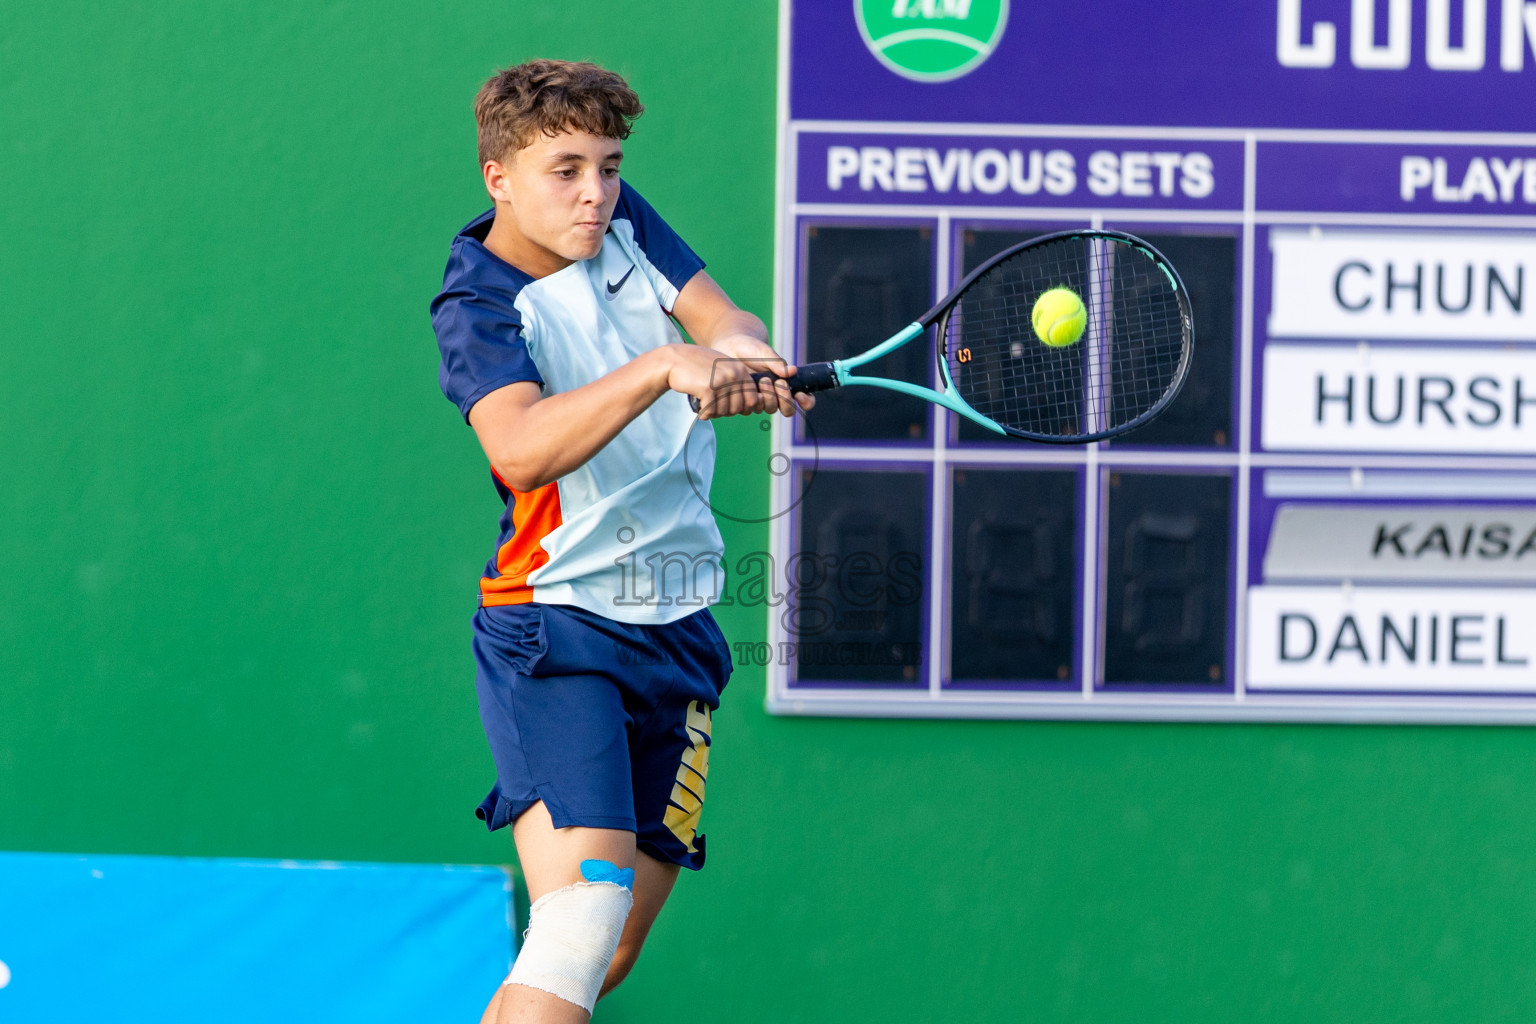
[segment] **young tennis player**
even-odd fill
[[[480,439],[505,507],[495,552],[481,577],[472,637],[481,717],[496,768],[496,784],[477,812],[492,830],[510,825],[532,904],[530,923],[514,966],[481,1021],[584,1022],[597,998],[626,976],[681,869],[702,867],[705,851],[699,828],[711,742],[711,716],[731,670],[726,644],[707,608],[714,582],[671,575],[719,572],[721,537],[706,503],[714,457],[713,428],[696,422],[688,397],[699,400],[702,418],[810,408],[778,379],[793,373],[768,344],[762,321],[736,307],[703,269],[704,263],[620,175],[623,142],[643,107],[621,76],[591,64],[534,59],[488,80],[475,101],[481,171],[495,207],[458,232],[431,315],[441,354],[440,383]]]

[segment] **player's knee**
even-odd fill
[[[604,984],[617,957],[624,926],[632,903],[633,869],[620,869],[605,860],[589,860],[581,862],[583,881],[547,894],[534,903],[530,913],[530,924],[521,949],[505,984],[523,985],[544,991],[591,1011],[600,993],[610,986]]]

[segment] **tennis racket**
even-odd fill
[[[1121,435],[1153,419],[1173,401],[1187,376],[1193,345],[1193,322],[1187,293],[1174,267],[1147,242],[1122,232],[1079,230],[1049,234],[1012,247],[979,266],[923,317],[869,350],[852,358],[806,365],[786,381],[793,392],[817,392],[854,385],[879,387],[931,401],[1004,436],[1054,443],[1082,443]],[[925,335],[932,328],[943,389],[856,373],[857,369]],[[1037,335],[1032,319],[1040,295],[1064,286],[1080,297],[1085,315],[1081,335],[1074,341],[1049,345]],[[753,374],[760,381],[773,375]]]

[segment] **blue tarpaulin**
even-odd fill
[[[7,1024],[69,1024],[112,1020],[113,1024],[175,1024],[216,1020],[237,1024],[290,1024],[364,1022],[375,1024],[475,1021],[507,969],[513,953],[509,876],[495,867],[371,864],[0,853],[0,1022]]]

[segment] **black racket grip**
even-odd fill
[[[805,365],[789,378],[783,378],[789,385],[792,394],[817,392],[834,388],[839,386],[834,365],[831,361]],[[780,380],[777,375],[766,372],[752,373],[753,381],[760,382],[766,380]],[[690,407],[697,413],[701,410],[701,404],[696,396],[689,396]]]

